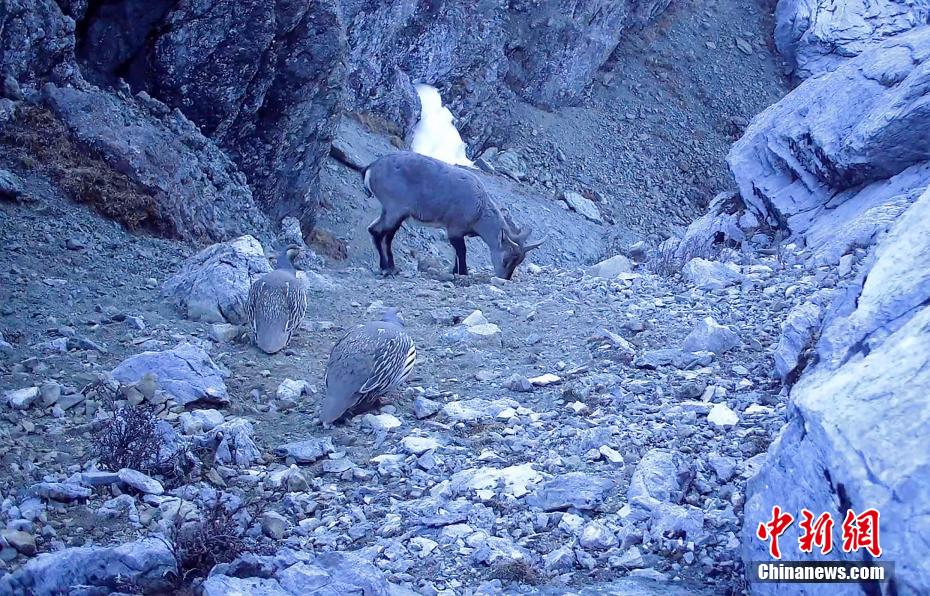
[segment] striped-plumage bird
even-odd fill
[[[307,309],[307,296],[298,279],[291,259],[297,254],[299,248],[292,245],[278,255],[275,270],[263,276],[251,285],[247,305],[247,317],[255,344],[263,351],[269,354],[276,353],[286,347],[294,331],[301,321]]]
[[[338,341],[332,350],[326,370],[324,382],[326,390],[321,406],[320,417],[323,424],[331,424],[345,416],[372,407],[386,394],[403,383],[411,374],[416,358],[416,349],[413,341],[405,331],[396,310],[391,308],[384,315],[382,321],[357,325]]]

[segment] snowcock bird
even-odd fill
[[[263,351],[269,354],[275,353],[285,348],[289,342],[294,331],[302,320],[307,309],[308,299],[307,294],[297,277],[292,261],[299,251],[299,247],[293,245],[278,254],[275,269],[255,281],[250,288],[247,303],[247,318],[254,343]]]
[[[357,325],[334,345],[326,368],[324,380],[325,392],[320,409],[320,419],[325,424],[331,424],[342,418],[376,406],[381,398],[405,382],[411,373],[416,360],[416,349],[414,343],[405,330],[396,309],[391,308],[386,311],[381,321]]]

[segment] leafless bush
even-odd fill
[[[243,508],[229,509],[220,499],[216,499],[198,520],[186,521],[179,515],[169,534],[168,541],[180,573],[181,581],[187,582],[196,577],[205,576],[216,564],[230,562],[248,550],[249,544],[242,527],[235,517]]]
[[[151,408],[144,406],[134,406],[128,405],[120,408],[111,408],[112,416],[99,427],[93,438],[93,445],[96,456],[101,465],[110,470],[116,471],[122,468],[130,468],[147,473],[154,472],[158,464],[163,441],[157,427],[158,421]]]
[[[692,239],[692,240],[677,244],[670,242],[664,242],[653,248],[652,256],[647,265],[648,269],[654,273],[666,277],[670,277],[681,272],[684,266],[691,260],[695,258],[701,258],[709,260],[720,260],[724,246],[711,240],[703,241]]]
[[[658,275],[665,277],[670,277],[680,272],[683,266],[683,262],[676,256],[676,246],[667,243],[663,243],[653,249],[651,258],[648,262],[648,269]]]
[[[189,482],[193,474],[200,466],[200,460],[189,444],[182,442],[175,446],[168,445],[166,439],[158,427],[159,421],[153,409],[146,405],[128,405],[117,407],[113,395],[104,395],[104,401],[109,404],[111,415],[94,433],[92,443],[95,455],[102,467],[113,471],[129,468],[148,474],[162,475],[170,488]],[[99,385],[94,388],[100,394],[105,386]]]

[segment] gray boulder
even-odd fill
[[[743,278],[737,265],[708,260],[698,257],[688,261],[682,269],[682,276],[699,289],[709,290],[722,289],[740,283]]]
[[[683,467],[672,452],[660,449],[652,449],[644,454],[633,473],[627,493],[628,501],[635,501],[648,507],[654,507],[660,502],[668,502],[677,501],[680,496],[681,481],[679,475]]]
[[[247,175],[258,204],[276,222],[287,216],[296,217],[307,231],[314,225],[320,198],[317,194],[320,166],[330,150],[330,143],[341,105],[344,78],[345,29],[336,0],[305,2],[290,0],[226,0],[205,4],[192,1],[177,2],[152,34],[146,83],[160,99],[181,110],[223,148]]]
[[[729,243],[733,244],[743,242],[745,235],[740,225],[740,219],[744,212],[745,207],[737,192],[725,192],[714,197],[708,207],[707,213],[690,224],[675,249],[675,257],[684,262],[695,256],[711,254],[717,244]]]
[[[581,472],[571,472],[551,479],[545,482],[540,486],[527,499],[528,505],[547,511],[553,511],[571,508],[582,510],[590,510],[597,509],[606,498],[614,492],[615,484],[612,480]]]
[[[239,325],[246,323],[246,307],[249,290],[253,281],[272,270],[260,243],[253,236],[244,236],[234,240],[209,246],[186,260],[179,271],[167,279],[162,286],[161,295],[174,301],[183,315],[192,320],[215,323],[228,323]]]
[[[312,463],[335,451],[335,448],[330,437],[314,438],[301,441],[288,443],[279,446],[275,449],[275,453],[278,457],[287,458],[292,458],[298,463]]]
[[[889,39],[839,66],[835,71],[806,81],[779,102],[754,118],[743,137],[733,146],[727,159],[742,196],[748,207],[767,223],[783,227],[804,238],[819,263],[834,263],[853,246],[867,246],[880,236],[922,192],[930,181],[930,110],[926,110],[930,76],[930,27],[924,27]]]
[[[802,78],[818,75],[835,69],[846,61],[886,39],[930,22],[930,2],[923,0],[904,2],[897,0],[844,0],[839,3],[833,0],[779,0],[776,10],[775,44],[779,51],[792,67],[795,75]]]
[[[819,329],[822,313],[821,307],[812,302],[805,302],[793,308],[789,313],[782,327],[782,333],[774,353],[775,369],[777,375],[784,381],[799,365],[802,353],[810,347]]]
[[[712,317],[706,317],[697,324],[683,341],[682,349],[689,352],[710,352],[719,355],[739,345],[741,340],[738,335],[727,326],[721,325]]]
[[[168,236],[191,240],[222,241],[245,233],[268,234],[268,222],[255,205],[244,178],[229,159],[183,115],[144,95],[135,98],[119,95],[91,87],[84,89],[47,85],[44,89],[45,102],[53,113],[61,120],[79,142],[98,154],[113,168],[126,176],[152,197],[150,202],[131,206],[112,206],[111,213],[130,226],[149,228]]]
[[[363,594],[373,596],[413,596],[413,592],[388,581],[380,570],[371,563],[352,552],[328,552],[313,556],[303,552],[296,552],[285,549],[272,558],[265,558],[270,569],[260,568],[246,561],[217,566],[202,586],[204,595],[223,596],[232,593],[241,593],[268,596],[300,596],[311,594],[322,596],[343,596],[347,594]]]
[[[74,61],[74,22],[64,16],[54,0],[6,0],[0,11],[0,60],[3,75],[8,75],[23,84],[36,85],[48,80],[63,82],[80,78]]]
[[[175,559],[166,541],[158,538],[147,538],[113,547],[90,547],[68,548],[52,553],[44,553],[29,561],[14,572],[0,578],[0,594],[29,594],[37,596],[49,596],[72,593],[71,589],[77,586],[103,589],[103,593],[117,591],[129,583],[146,593],[165,593],[172,588],[171,578],[177,571]]]
[[[916,594],[930,592],[930,572],[925,544],[912,538],[930,532],[930,448],[925,437],[930,419],[927,397],[930,391],[930,255],[930,190],[913,205],[876,246],[861,286],[840,297],[827,313],[816,349],[817,364],[805,371],[791,393],[790,419],[770,448],[766,460],[747,486],[743,547],[744,561],[768,559],[767,544],[754,537],[758,524],[771,518],[772,503],[795,514],[803,507],[815,512],[830,511],[839,525],[848,507],[858,514],[871,507],[881,511],[881,547],[894,556],[897,593]],[[796,540],[780,541],[784,559],[862,560],[864,552],[846,553],[837,548],[827,555],[799,553]],[[781,594],[788,586],[755,583],[754,591],[759,594]],[[851,584],[836,591],[841,594],[860,593],[860,587]]]
[[[118,365],[111,373],[115,380],[127,385],[138,383],[144,375],[151,373],[157,379],[158,387],[173,397],[180,405],[225,404],[229,401],[226,386],[221,373],[207,353],[197,346],[187,343],[183,343],[170,350],[164,351],[149,351],[130,357]]]

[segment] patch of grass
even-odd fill
[[[346,241],[335,236],[330,232],[324,229],[318,228],[314,228],[306,240],[307,244],[316,250],[321,254],[333,260],[341,261],[348,258],[348,245]]]
[[[0,127],[0,149],[5,155],[8,166],[20,174],[39,173],[48,176],[69,199],[87,204],[103,215],[120,222],[132,231],[146,230],[170,237],[174,232],[157,216],[158,204],[154,197],[142,187],[109,165],[92,150],[76,141],[63,123],[47,110],[30,106],[18,109],[14,118]]]
[[[489,572],[492,579],[498,579],[505,582],[511,582],[529,585],[538,585],[541,581],[539,574],[531,564],[524,560],[514,560],[504,563],[494,565]]]

